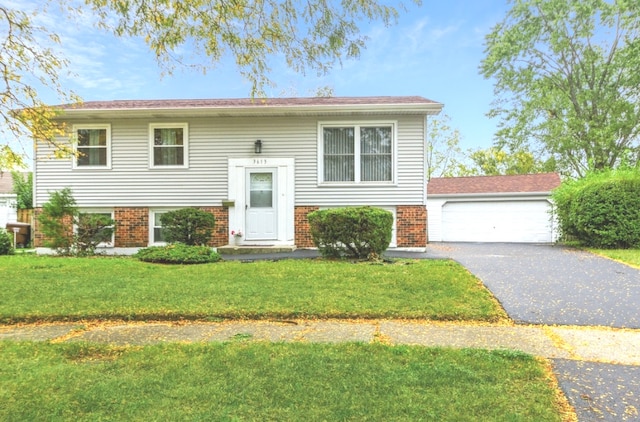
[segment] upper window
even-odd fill
[[[321,174],[322,182],[349,182],[353,183],[382,182],[393,182],[393,174],[394,128],[393,124],[364,124],[362,125],[325,125],[321,127],[322,138],[320,144],[322,170]]]
[[[110,146],[111,142],[110,125],[92,125],[90,126],[74,126],[74,131],[77,141],[75,147],[77,154],[74,163],[75,167],[80,168],[110,168]]]
[[[187,167],[188,147],[188,128],[187,124],[150,124],[151,162],[151,167]]]

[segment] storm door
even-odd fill
[[[277,173],[276,169],[262,168],[257,169],[246,169],[246,231],[245,240],[249,241],[254,240],[273,240],[277,239],[277,224],[276,177]]]

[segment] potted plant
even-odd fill
[[[233,243],[236,244],[239,242],[243,235],[242,231],[240,230],[233,230],[232,229],[231,234],[233,238]]]

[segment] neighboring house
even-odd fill
[[[13,181],[11,173],[8,171],[0,172],[0,229],[4,229],[8,223],[17,221],[17,212],[16,207],[17,199],[17,195],[13,193]]]
[[[59,119],[77,140],[78,158],[53,159],[47,147],[36,150],[34,185],[36,214],[52,193],[69,186],[81,211],[108,214],[117,222],[113,243],[115,248],[135,248],[163,244],[160,214],[184,207],[198,207],[214,214],[217,226],[210,245],[221,246],[232,242],[231,232],[242,232],[239,245],[263,245],[313,247],[307,220],[308,212],[323,208],[363,205],[377,206],[392,211],[395,217],[393,246],[405,248],[426,248],[426,218],[425,140],[427,116],[439,113],[442,104],[420,97],[317,98],[284,99],[161,100],[86,102],[81,105],[65,107]],[[36,226],[36,246],[43,246],[43,239]]]
[[[492,242],[546,243],[556,241],[557,237],[550,198],[550,192],[561,184],[559,175],[555,173],[524,175],[433,178],[428,183],[428,218],[429,241]]]

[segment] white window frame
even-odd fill
[[[385,121],[376,120],[372,121],[334,121],[318,122],[318,137],[317,141],[318,151],[317,163],[318,163],[318,185],[341,186],[352,186],[356,185],[377,186],[382,185],[387,186],[396,184],[397,164],[397,144],[398,137],[397,128],[398,126],[397,121]],[[361,181],[361,160],[360,127],[391,127],[392,144],[391,149],[391,163],[392,167],[391,174],[391,180],[385,181]],[[324,181],[324,128],[354,128],[354,181]]]
[[[111,219],[115,221],[114,216],[114,211],[111,209],[95,209],[79,209],[79,214],[109,214]],[[115,230],[112,231],[111,241],[107,242],[102,242],[97,245],[98,248],[113,248],[115,244]],[[77,233],[77,225],[74,225],[73,229],[74,233]],[[112,225],[111,227],[115,229]]]
[[[98,170],[111,169],[111,124],[77,124],[72,127],[74,140],[73,145],[74,152],[78,154],[78,130],[93,130],[95,129],[99,130],[106,129],[106,165],[78,165],[78,157],[73,157],[72,161],[74,169],[91,170]],[[85,146],[80,148],[86,148]]]
[[[188,123],[149,123],[149,168],[154,169],[181,169],[188,168],[189,148],[189,138]],[[175,129],[180,127],[183,131],[183,164],[173,165],[155,165],[154,134],[154,129]]]
[[[163,246],[168,244],[164,241],[155,241],[155,228],[160,226],[155,226],[155,220],[156,214],[163,214],[175,210],[175,208],[158,208],[154,209],[149,209],[149,225],[148,229],[149,239],[149,245],[154,246]]]

